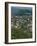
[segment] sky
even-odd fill
[[[29,14],[29,12],[32,16],[32,7],[11,7],[11,15],[18,15]]]

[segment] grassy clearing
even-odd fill
[[[29,32],[25,30],[21,29],[22,30],[14,29],[15,30],[11,32],[11,39],[21,39],[28,38],[32,38],[32,32]]]

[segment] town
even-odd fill
[[[32,15],[26,15],[18,16],[20,15],[16,16],[11,16],[11,37],[12,35],[11,39],[17,39],[20,38],[18,39],[23,38],[32,38]]]

